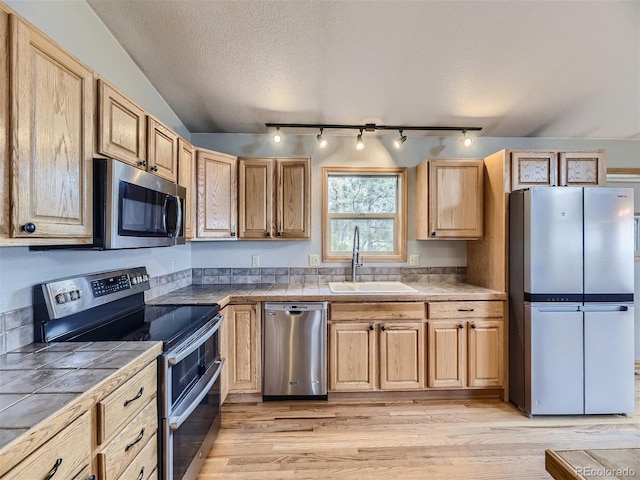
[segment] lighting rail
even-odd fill
[[[397,149],[401,148],[402,144],[406,141],[407,137],[403,135],[403,131],[460,131],[463,135],[463,144],[468,147],[472,144],[473,138],[466,136],[467,132],[474,131],[480,131],[483,127],[466,126],[462,127],[446,126],[411,126],[389,125],[377,125],[373,123],[362,124],[358,125],[354,124],[313,124],[291,123],[265,123],[265,126],[270,129],[275,128],[274,139],[274,143],[280,143],[282,140],[281,128],[296,129],[317,129],[321,132],[317,137],[320,147],[324,149],[327,145],[326,139],[323,135],[324,129],[339,129],[343,130],[347,129],[358,130],[357,145],[358,150],[364,148],[362,137],[362,132],[374,132],[380,130],[397,130],[401,136],[392,143]]]

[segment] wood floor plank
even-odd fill
[[[387,480],[478,480],[551,479],[545,468],[545,450],[631,448],[640,446],[640,379],[636,378],[636,412],[627,416],[615,415],[526,417],[512,405],[495,399],[399,401],[367,402],[338,401],[318,402],[276,402],[223,405],[222,428],[197,480],[360,480],[370,478],[383,478]]]

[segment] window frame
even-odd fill
[[[331,251],[331,220],[335,218],[394,218],[394,251],[381,253],[373,252],[362,252],[361,257],[364,261],[375,262],[406,262],[407,254],[407,223],[406,219],[408,188],[406,167],[323,167],[322,218],[322,261],[327,263],[334,262],[345,262],[350,261],[352,256],[351,252],[339,253]],[[356,214],[351,216],[347,214],[331,214],[328,210],[328,178],[335,175],[354,176],[377,176],[384,175],[395,176],[398,182],[397,201],[397,212],[392,217],[388,214]]]

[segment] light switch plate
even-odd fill
[[[259,267],[260,265],[260,259],[259,255],[252,255],[252,266],[255,267]]]
[[[412,266],[419,266],[420,264],[420,256],[418,255],[410,255],[409,258],[409,265]]]
[[[311,267],[315,267],[320,266],[320,256],[317,254],[310,254],[309,257],[309,266]]]

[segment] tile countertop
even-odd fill
[[[444,301],[477,300],[506,300],[507,293],[463,283],[420,283],[402,282],[418,291],[403,293],[332,293],[327,283],[315,284],[297,284],[213,285],[192,285],[173,291],[148,302],[154,304],[219,304],[223,306],[230,303],[268,301],[309,301],[354,302],[407,301]]]
[[[163,351],[161,342],[147,342],[93,342],[33,343],[16,350],[0,355],[0,462],[8,449],[38,437],[38,430],[42,423],[54,419],[59,422],[70,421],[103,397],[122,381],[122,372],[143,361],[149,362]],[[70,413],[67,420],[60,413],[63,408]]]

